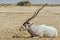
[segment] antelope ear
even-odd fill
[[[34,23],[30,23],[30,26],[34,25],[32,24]]]

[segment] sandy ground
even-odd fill
[[[0,7],[0,36],[1,40],[3,38],[12,38],[12,36],[14,36],[16,34],[22,37],[24,36],[23,33],[27,36],[24,37],[30,36],[28,35],[30,34],[26,31],[22,33],[22,32],[19,31],[19,29],[23,23],[24,22],[34,14],[34,11],[39,7],[34,7],[30,6],[32,7]],[[44,24],[49,25],[54,27],[58,30],[59,34],[58,39],[60,36],[60,6],[55,7],[51,7],[47,6],[42,10],[41,10],[36,18],[30,21],[34,23],[34,25],[38,26],[39,25]],[[27,12],[28,10],[29,12]],[[11,11],[12,11],[12,12],[11,13]],[[18,11],[19,11],[19,12],[18,13]],[[21,11],[23,12],[20,12]],[[24,11],[25,11],[25,12],[24,13]],[[30,11],[31,11],[32,12],[30,12]]]

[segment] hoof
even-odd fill
[[[20,36],[12,36],[12,38],[20,38]]]
[[[12,36],[12,38],[15,38],[15,36]]]

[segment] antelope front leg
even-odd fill
[[[27,38],[40,38],[37,36],[30,36]]]
[[[35,36],[30,35],[32,36],[27,37],[29,38],[33,38]]]

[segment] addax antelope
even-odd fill
[[[21,31],[27,30],[31,35],[30,37],[47,37],[52,38],[53,37],[57,37],[58,35],[57,29],[51,26],[48,26],[44,24],[38,26],[34,26],[32,22],[31,24],[29,21],[36,17],[40,10],[44,8],[46,5],[43,5],[42,8],[38,8],[38,9],[34,14],[33,16],[23,23],[23,25],[18,29]]]

